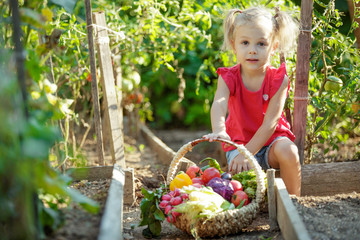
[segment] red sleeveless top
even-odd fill
[[[241,76],[241,68],[240,64],[234,66],[229,68],[222,67],[217,69],[217,73],[222,76],[230,91],[228,106],[229,113],[225,121],[226,131],[233,142],[244,145],[248,143],[261,125],[263,121],[270,99],[273,97],[280,87],[286,74],[285,62],[277,69],[271,66],[267,67],[266,74],[260,90],[254,92],[247,89],[243,83]],[[287,121],[283,112],[282,114],[275,131],[265,144],[265,146],[269,145],[276,137],[283,136],[287,137],[294,142],[295,136],[290,129],[290,125]],[[232,146],[225,148],[223,143],[224,152],[236,149]],[[290,83],[289,84],[287,92],[289,91]]]

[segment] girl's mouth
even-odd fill
[[[253,63],[257,62],[259,60],[257,59],[246,59],[246,61]]]

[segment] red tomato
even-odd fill
[[[205,185],[201,177],[196,177],[192,179],[193,185],[195,183],[199,183],[201,185]]]
[[[186,173],[191,179],[201,177],[201,176],[203,173],[200,167],[199,167],[195,165],[192,165],[194,166],[190,166],[187,170]]]
[[[208,168],[204,171],[202,176],[201,177],[204,183],[206,184],[213,178],[217,177],[221,178],[221,176],[220,171],[213,167],[210,167]]]
[[[91,74],[89,73],[86,79],[88,82],[91,82]]]
[[[239,181],[235,180],[231,180],[230,183],[232,184],[234,191],[235,192],[239,190],[243,190],[243,186],[242,185]]]
[[[241,203],[241,202],[245,200],[244,204],[242,205],[244,206],[248,204],[249,204],[248,196],[247,195],[244,191],[240,190],[239,190],[235,192],[234,193],[231,198],[231,202],[235,205],[235,207],[239,206]]]

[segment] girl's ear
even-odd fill
[[[235,44],[233,39],[230,40],[231,47],[233,51],[234,53],[235,51]]]
[[[277,48],[278,48],[279,42],[277,41],[276,40],[273,44],[271,54],[274,54]]]

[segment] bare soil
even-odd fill
[[[321,197],[306,196],[292,199],[307,228],[312,239],[358,239],[360,235],[360,193],[354,193],[350,194],[342,194],[333,196]],[[142,198],[141,188],[152,189],[159,187],[166,177],[168,166],[159,163],[156,156],[141,138],[138,140],[125,135],[125,155],[127,167],[134,168],[136,191],[136,201],[131,205],[124,205],[123,226],[124,239],[145,239],[142,235],[142,230],[146,227],[138,227],[136,226],[140,219],[140,214],[139,205]],[[66,224],[56,232],[47,238],[49,239],[62,240],[96,239],[99,232],[101,218],[107,195],[107,191],[111,181],[105,179],[97,181],[89,181],[85,180],[73,183],[72,187],[100,203],[101,210],[97,215],[92,215],[86,212],[76,205],[72,204],[67,208],[63,209],[66,219]],[[254,221],[253,224],[236,235],[228,236],[218,239],[283,239],[279,230],[271,231],[269,226],[268,215],[267,211],[262,211]],[[182,232],[165,221],[163,222],[160,239],[192,239],[192,237]],[[181,135],[177,133],[172,136],[184,137],[183,141],[172,146],[175,151],[182,145],[187,142],[199,137],[202,133],[195,136],[188,133]],[[202,158],[207,157],[203,155],[205,151],[203,148],[199,148]],[[216,149],[212,148],[211,154],[220,154]],[[192,157],[196,157],[198,153],[192,153]],[[91,149],[95,149],[92,144]],[[352,151],[358,151],[353,148]]]

